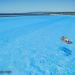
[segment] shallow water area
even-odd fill
[[[7,70],[11,71],[12,75],[75,75],[75,56],[75,22],[75,16],[21,16],[17,17],[0,17],[0,70]],[[63,36],[63,35],[68,37],[74,42],[70,45],[65,43],[61,41],[60,37]],[[70,54],[68,50],[66,51],[66,49],[64,51],[67,52],[71,55],[66,56],[62,51],[64,50],[60,47],[64,47],[68,49],[71,50],[72,54],[71,52]]]

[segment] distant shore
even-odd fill
[[[7,17],[18,16],[33,16],[46,15],[75,15],[75,12],[28,12],[26,13],[0,13],[0,17],[4,17],[7,16],[5,17],[9,16]]]

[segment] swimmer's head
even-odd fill
[[[64,43],[68,44],[72,44],[72,41],[68,38],[64,36],[62,36],[61,39]]]

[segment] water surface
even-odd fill
[[[12,75],[75,75],[75,16],[21,16],[23,17],[19,16],[21,17],[6,17],[0,18],[0,70],[3,71],[10,70],[12,71]],[[70,38],[73,42],[73,44],[69,45],[61,41],[61,36],[65,36]],[[68,53],[71,55],[66,56],[66,54],[62,51],[69,52],[65,50],[69,49],[71,53]],[[66,48],[68,48],[64,50],[63,50],[63,48]],[[62,48],[60,47],[64,47]]]

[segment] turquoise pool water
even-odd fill
[[[0,75],[75,75],[75,16],[21,16],[23,17],[19,16],[21,17],[1,17],[0,19]],[[61,41],[61,37],[64,36],[65,36],[71,39],[73,43],[71,44],[66,44],[66,43]],[[11,73],[7,74],[1,71],[11,71]]]

